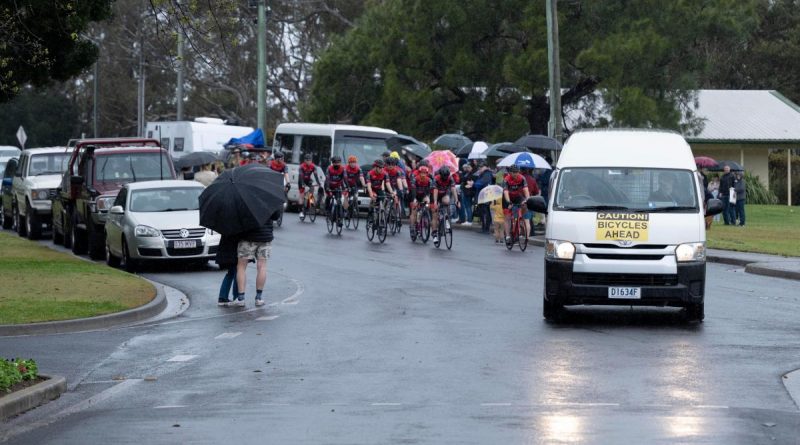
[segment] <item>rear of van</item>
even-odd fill
[[[567,141],[552,176],[551,195],[546,207],[541,199],[529,204],[548,213],[546,235],[544,302],[543,315],[548,319],[558,319],[565,305],[626,305],[683,307],[687,320],[702,321],[704,317],[705,263],[704,189],[689,146],[678,133],[644,130],[603,130],[578,132]],[[722,203],[709,203],[714,212]]]

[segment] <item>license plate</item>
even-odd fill
[[[177,249],[196,248],[197,246],[197,241],[195,240],[177,240],[179,241],[174,241],[174,243],[173,247]]]
[[[641,299],[641,288],[629,287],[608,287],[608,298],[613,299]]]

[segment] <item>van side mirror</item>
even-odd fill
[[[81,185],[84,183],[84,179],[82,176],[74,175],[70,177],[70,184],[73,185]]]
[[[718,199],[709,199],[706,204],[706,209],[705,216],[713,216],[719,214],[723,211],[723,202]]]
[[[111,214],[116,215],[122,215],[124,214],[124,210],[122,206],[118,205],[114,206],[109,210],[110,215]]]
[[[532,211],[539,213],[547,214],[548,213],[547,209],[547,205],[543,197],[539,196],[534,196],[528,198],[526,202],[527,208]]]

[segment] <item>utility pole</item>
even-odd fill
[[[560,70],[558,26],[557,0],[547,0],[547,8],[546,15],[547,19],[548,37],[549,80],[550,89],[550,118],[548,126],[548,136],[552,137],[561,142],[563,138],[562,119]]]
[[[99,59],[94,63],[93,82],[93,110],[92,114],[93,126],[93,137],[96,138],[98,137],[98,93],[99,89],[98,85],[99,77]]]
[[[178,61],[177,74],[176,97],[177,110],[176,111],[176,121],[182,121],[184,112],[183,110],[184,86],[184,39],[183,30],[179,28],[177,39],[177,55]]]
[[[257,89],[257,127],[263,130],[265,125],[265,101],[266,51],[266,0],[258,0],[258,17],[257,21],[258,31],[258,55],[257,59],[258,67],[257,74],[258,78]]]
[[[137,135],[142,138],[144,134],[145,122],[145,65],[144,58],[143,37],[140,37],[139,59],[138,86],[137,121]]]

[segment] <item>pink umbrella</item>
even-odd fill
[[[718,162],[711,158],[706,156],[699,156],[695,158],[695,163],[697,167],[702,168],[718,168]]]
[[[435,171],[439,169],[443,166],[447,166],[451,172],[458,172],[458,160],[455,154],[448,150],[438,150],[432,152],[425,158],[430,163],[433,170]]]

